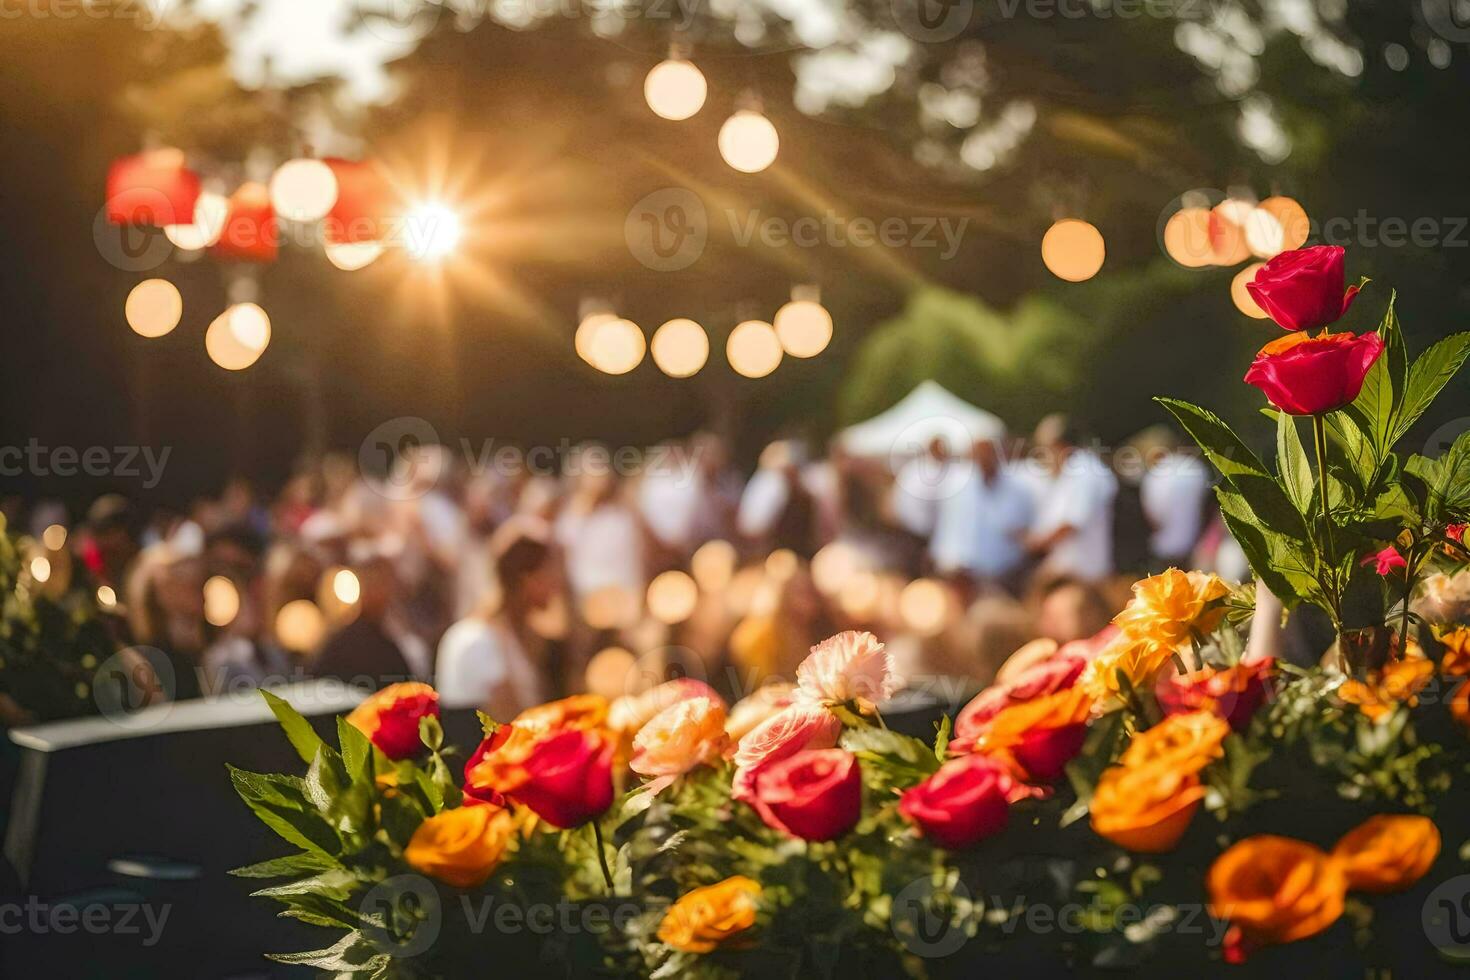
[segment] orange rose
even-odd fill
[[[1123,766],[1135,768],[1157,764],[1182,773],[1196,774],[1211,762],[1223,756],[1223,740],[1230,732],[1229,724],[1213,712],[1204,710],[1170,716],[1150,729],[1136,734],[1121,756]]]
[[[1470,629],[1462,626],[1440,635],[1439,639],[1446,649],[1440,667],[1441,673],[1447,676],[1470,677]]]
[[[1338,697],[1346,703],[1356,705],[1363,714],[1375,722],[1387,719],[1401,703],[1412,707],[1418,703],[1417,694],[1434,678],[1435,668],[1431,661],[1421,656],[1411,656],[1390,663],[1366,682],[1353,678],[1344,681],[1338,689]]]
[[[702,764],[713,763],[721,757],[728,743],[728,737],[725,731],[726,712],[722,701],[703,696],[676,703],[661,711],[643,726],[633,740],[633,754],[629,764],[634,771],[646,776],[668,778],[679,776]]]
[[[1004,753],[1013,758],[1031,780],[1048,781],[1060,775],[1066,765],[1081,749],[1093,703],[1092,695],[1081,687],[1073,687],[1004,708],[994,716],[987,731],[975,742],[975,750],[984,754]]]
[[[517,724],[501,726],[482,754],[479,749],[466,767],[465,778],[466,790],[473,796],[491,799],[490,794],[505,794],[519,789],[529,779],[524,766],[540,736]]]
[[[1463,730],[1470,731],[1470,679],[1459,684],[1450,701],[1450,709],[1452,718]]]
[[[1126,634],[1137,639],[1151,640],[1156,644],[1175,649],[1188,645],[1193,637],[1208,634],[1217,627],[1225,612],[1222,600],[1229,594],[1229,589],[1218,576],[1201,572],[1184,572],[1176,568],[1171,568],[1162,573],[1139,581],[1133,587],[1134,597],[1113,622]]]
[[[420,718],[439,715],[438,695],[430,685],[417,682],[403,682],[392,684],[369,696],[347,715],[346,722],[361,731],[390,759],[401,760],[420,754],[424,749],[419,733]]]
[[[1350,888],[1375,893],[1401,891],[1413,885],[1430,869],[1439,854],[1441,843],[1440,833],[1432,820],[1419,815],[1375,815],[1341,837],[1331,855],[1341,866]]]
[[[1096,698],[1122,698],[1123,687],[1117,677],[1120,670],[1125,677],[1135,691],[1153,690],[1162,674],[1172,668],[1176,651],[1174,647],[1151,637],[1137,637],[1124,633],[1119,635],[1097,655],[1079,683],[1091,691]]]
[[[1091,824],[1095,832],[1110,841],[1131,851],[1158,854],[1172,849],[1184,834],[1206,793],[1196,774],[1180,770],[1161,762],[1140,766],[1116,766],[1105,771],[1096,788],[1090,804]]]
[[[1315,846],[1302,841],[1274,835],[1257,835],[1237,842],[1218,857],[1208,872],[1206,883],[1210,899],[1210,915],[1229,920],[1240,929],[1246,942],[1254,944],[1285,943],[1315,935],[1332,925],[1342,914],[1347,884],[1341,865]]]
[[[476,805],[443,811],[424,820],[415,831],[404,853],[406,861],[419,872],[458,888],[472,888],[483,884],[499,864],[512,834],[513,820],[505,809],[487,805]]]
[[[520,713],[511,723],[538,736],[565,730],[590,730],[603,728],[607,725],[609,702],[604,696],[593,694],[580,694],[529,708]]]
[[[666,912],[657,931],[658,940],[673,948],[688,953],[707,953],[753,926],[755,922],[757,901],[761,893],[761,886],[752,879],[742,876],[733,876],[713,885],[697,888],[678,899]]]

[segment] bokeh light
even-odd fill
[[[223,195],[211,192],[202,192],[196,200],[193,215],[193,222],[189,224],[172,224],[164,226],[164,233],[167,239],[177,247],[189,251],[201,250],[217,242],[225,227],[229,211],[229,201]]]
[[[1271,196],[1259,203],[1258,209],[1274,218],[1281,229],[1281,236],[1279,247],[1268,255],[1257,250],[1257,254],[1264,258],[1268,258],[1281,251],[1301,248],[1307,241],[1311,234],[1310,220],[1304,208],[1292,198],[1283,196]]]
[[[795,300],[780,307],[773,320],[773,325],[785,353],[798,358],[809,358],[821,353],[829,344],[833,334],[833,321],[829,311],[818,302],[811,300]]]
[[[205,339],[206,351],[213,362],[221,368],[234,371],[246,369],[257,361],[265,349],[264,345],[258,347],[249,345],[244,340],[259,340],[261,321],[249,312],[242,317],[242,324],[238,332],[234,327],[232,314],[237,308],[232,306],[214,320],[206,330]],[[267,318],[265,322],[265,338],[267,345],[269,340],[269,323]]]
[[[115,590],[111,586],[105,585],[97,587],[96,596],[98,603],[103,609],[110,610],[115,608],[117,604],[117,598]]]
[[[627,589],[617,586],[607,586],[588,594],[581,602],[582,619],[593,629],[602,630],[624,628],[632,625],[637,621],[642,607],[641,596]]]
[[[751,110],[741,110],[729,117],[721,127],[718,137],[718,147],[724,161],[735,170],[745,173],[755,173],[766,169],[775,161],[779,147],[779,138],[773,124],[761,113]]]
[[[325,242],[324,249],[327,259],[337,269],[345,271],[355,271],[363,268],[375,261],[386,250],[381,242],[364,241],[339,243]]]
[[[1199,268],[1210,264],[1214,253],[1211,245],[1210,232],[1210,210],[1200,207],[1187,207],[1181,209],[1169,218],[1164,228],[1163,241],[1165,252],[1173,261],[1187,268]]]
[[[1044,235],[1041,246],[1043,262],[1049,271],[1065,281],[1080,282],[1094,277],[1104,264],[1106,251],[1104,239],[1098,229],[1088,222],[1077,219],[1064,219],[1053,224]]]
[[[259,305],[249,302],[232,305],[226,312],[230,331],[236,340],[246,348],[258,352],[264,350],[271,338],[271,327],[269,317]]]
[[[737,555],[735,547],[728,541],[716,539],[707,542],[696,549],[691,559],[690,570],[698,586],[706,592],[719,592],[729,585],[737,563]]]
[[[319,220],[329,212],[337,200],[338,188],[336,177],[330,166],[318,159],[295,159],[282,164],[273,174],[269,186],[271,203],[278,215],[293,221],[308,222]]]
[[[645,78],[644,91],[646,102],[655,114],[665,119],[678,121],[692,117],[702,108],[707,96],[707,82],[701,71],[690,62],[680,59],[668,59],[655,66]]]
[[[814,584],[821,593],[830,596],[836,596],[850,578],[863,569],[864,565],[860,554],[852,545],[841,541],[834,541],[822,547],[814,556],[811,563],[811,571]]]
[[[650,614],[661,622],[670,625],[675,625],[689,618],[696,608],[699,592],[694,579],[681,570],[668,570],[656,576],[647,589],[647,604]]]
[[[685,318],[676,318],[665,323],[656,330],[650,343],[650,353],[655,363],[665,374],[675,378],[687,378],[697,373],[707,362],[709,351],[709,341],[704,329],[695,321]]]
[[[38,556],[31,559],[28,568],[30,574],[36,583],[45,584],[51,576],[52,566],[50,560],[43,556]]]
[[[594,325],[587,342],[587,360],[598,370],[611,375],[621,375],[630,372],[643,361],[647,345],[641,329],[629,319],[611,318]]]
[[[1266,319],[1269,315],[1263,310],[1259,306],[1250,295],[1246,287],[1248,283],[1252,281],[1258,271],[1263,267],[1264,263],[1258,262],[1246,266],[1237,273],[1232,280],[1231,289],[1232,300],[1239,311],[1247,316],[1258,319]]]
[[[240,610],[241,602],[239,593],[234,583],[228,577],[217,575],[209,578],[204,584],[203,589],[204,612],[205,618],[210,624],[218,628],[226,627],[235,620]]]
[[[773,327],[768,323],[758,320],[747,320],[737,325],[729,336],[726,346],[727,359],[734,370],[745,377],[755,379],[767,376],[779,366],[783,355],[782,345]]]
[[[637,659],[630,651],[622,647],[615,646],[602,649],[590,658],[584,672],[585,684],[588,692],[613,700],[625,694],[629,677],[638,667]]]
[[[284,648],[295,653],[306,653],[316,650],[325,639],[326,631],[325,617],[317,605],[308,599],[297,599],[283,605],[277,614],[274,626],[277,640]]]
[[[131,329],[142,337],[155,338],[163,336],[175,329],[181,318],[183,306],[181,294],[171,281],[155,278],[138,283],[130,292],[125,302],[125,318]]]
[[[1233,266],[1249,258],[1250,252],[1245,233],[1245,225],[1255,206],[1250,202],[1237,199],[1227,199],[1211,209],[1209,223],[1210,263],[1220,266]]]
[[[60,551],[65,545],[67,538],[67,529],[59,524],[51,524],[42,532],[41,539],[44,546],[51,551]]]
[[[359,579],[353,571],[344,568],[337,571],[332,578],[332,587],[333,593],[337,600],[346,605],[354,605],[359,601],[361,594],[361,588]]]
[[[574,347],[579,357],[588,363],[592,363],[591,357],[592,345],[598,327],[603,323],[618,319],[614,314],[607,312],[595,312],[584,316],[580,322],[574,336]]]
[[[941,633],[950,619],[951,607],[949,592],[943,584],[931,579],[918,579],[905,586],[899,596],[899,610],[901,618],[907,627],[922,636],[933,636]]]

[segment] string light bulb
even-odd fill
[[[718,134],[717,144],[722,157],[729,166],[743,173],[757,173],[769,167],[775,161],[779,148],[779,137],[772,122],[760,112],[752,109],[744,109],[736,112],[725,121]]]
[[[782,344],[771,324],[758,320],[747,320],[737,325],[730,334],[726,346],[726,354],[731,367],[744,377],[755,379],[767,376],[778,367],[783,356]]]
[[[829,344],[833,335],[833,320],[829,311],[815,299],[793,299],[778,310],[773,320],[773,325],[785,353],[797,358],[809,358],[821,353]]]
[[[686,318],[676,318],[666,322],[656,330],[650,343],[650,352],[655,363],[664,373],[673,378],[688,378],[699,372],[707,362],[709,351],[709,340],[704,330],[696,321]]]
[[[670,58],[656,65],[645,78],[644,85],[645,100],[654,113],[664,119],[678,121],[690,118],[702,108],[707,98],[707,82],[702,72],[689,61],[677,58]]]
[[[621,318],[613,318],[596,324],[588,342],[587,360],[598,370],[610,375],[621,375],[630,372],[642,362],[647,346],[641,329],[632,321]]]

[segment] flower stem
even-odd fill
[[[615,894],[614,880],[606,855],[605,845],[599,821],[594,818],[591,822],[594,840],[600,867],[610,896]]]
[[[1327,445],[1324,419],[1322,415],[1314,415],[1312,419],[1318,475],[1318,489],[1324,529],[1324,558],[1329,566],[1333,566],[1333,556],[1334,550],[1331,519],[1328,502],[1328,484],[1326,467]]]

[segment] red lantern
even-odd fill
[[[247,182],[239,187],[230,197],[227,217],[219,239],[210,249],[212,255],[222,259],[252,262],[270,262],[276,259],[279,246],[279,230],[266,185],[258,182]]]
[[[336,158],[324,158],[324,162],[332,169],[337,181],[338,193],[336,202],[323,221],[326,240],[333,244],[344,244],[384,241],[389,235],[396,196],[380,164],[375,160],[353,161]]]
[[[201,191],[200,176],[187,168],[183,151],[175,148],[163,148],[116,159],[110,167],[106,185],[106,206],[108,220],[115,224],[160,227],[173,224],[193,224],[196,201]]]

